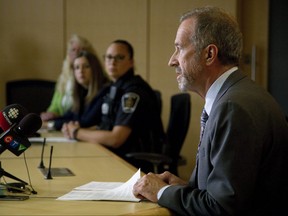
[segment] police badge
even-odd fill
[[[133,113],[135,110],[140,99],[139,95],[135,93],[130,92],[125,94],[124,94],[121,99],[122,109],[124,113]]]

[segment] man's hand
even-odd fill
[[[145,198],[153,202],[157,202],[158,201],[157,196],[158,191],[163,187],[167,185],[163,180],[156,175],[152,173],[148,173],[148,174],[139,179],[135,184],[133,188],[133,192],[134,196],[141,199]]]
[[[165,173],[160,174],[156,174],[156,176],[163,180],[166,183],[170,185],[186,185],[189,183],[185,181],[178,177],[167,171],[163,172]]]
[[[133,193],[136,197],[141,199],[145,199],[145,198],[153,202],[157,202],[158,201],[157,196],[157,194],[161,188],[167,185],[187,185],[187,182],[174,175],[167,171],[161,174],[157,174],[149,173],[138,180],[135,184],[133,188]]]

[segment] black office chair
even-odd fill
[[[21,105],[26,108],[29,112],[39,114],[47,109],[51,102],[53,95],[55,86],[55,82],[53,81],[37,79],[24,79],[22,80],[14,80],[6,82],[6,104],[8,105],[16,103]]]
[[[189,93],[181,93],[171,96],[171,109],[170,114],[169,121],[166,133],[166,139],[163,146],[162,154],[150,153],[135,152],[126,154],[126,157],[132,159],[151,163],[153,166],[153,170],[150,170],[156,173],[160,173],[166,170],[171,172],[176,175],[178,175],[178,166],[186,163],[185,159],[180,156],[180,152],[187,134],[190,122],[191,105],[191,101]]]
[[[162,95],[160,91],[155,89],[154,88],[154,92],[156,95],[157,101],[157,105],[159,112],[160,116],[162,112]]]

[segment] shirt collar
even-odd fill
[[[117,81],[113,83],[113,85],[118,87],[120,86],[128,80],[126,79],[129,79],[134,76],[134,69],[132,68],[130,69],[123,75],[116,80]]]
[[[230,69],[222,74],[210,87],[207,92],[205,99],[205,103],[204,107],[208,115],[210,115],[211,109],[215,99],[220,89],[225,81],[229,76],[232,73],[238,69],[238,67],[236,66]]]

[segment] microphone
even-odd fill
[[[47,179],[53,179],[51,172],[52,157],[53,151],[53,146],[51,146],[50,151],[50,157],[48,171],[45,177]]]
[[[31,144],[27,138],[41,128],[42,124],[42,120],[41,120],[40,116],[34,113],[29,113],[31,114],[28,114],[20,121],[18,125],[15,123],[6,131],[0,136],[0,154],[7,149],[17,156],[18,156],[24,152],[25,150],[31,146]]]
[[[42,146],[41,156],[40,163],[38,167],[39,168],[43,168],[41,169],[45,168],[44,162],[43,159],[44,153],[44,149],[46,142],[46,138],[44,138]]]
[[[0,133],[4,132],[10,128],[13,124],[18,123],[23,119],[23,117],[27,115],[28,113],[27,109],[22,106],[18,104],[11,104],[6,107],[1,111],[0,112]]]

